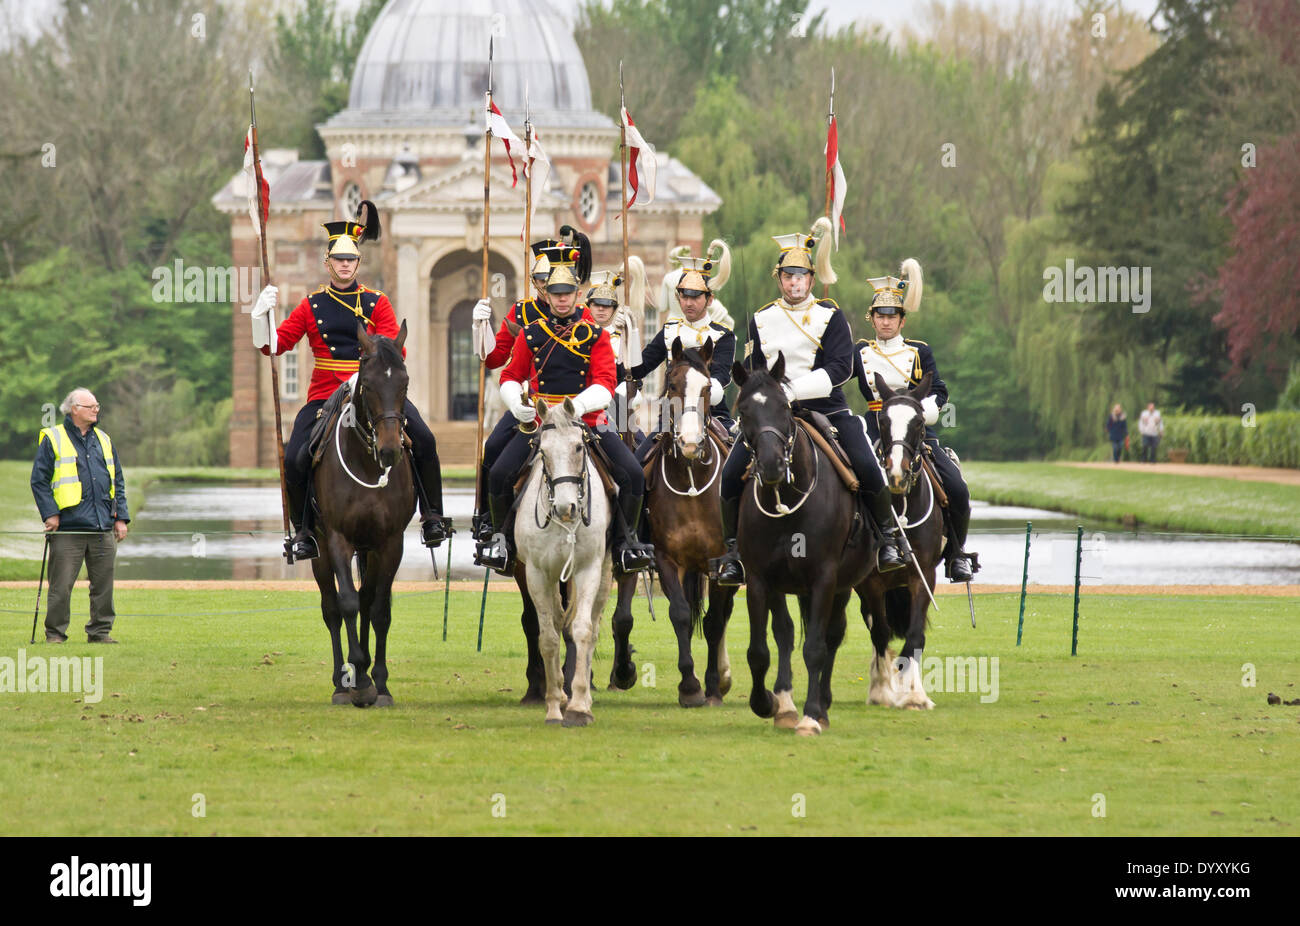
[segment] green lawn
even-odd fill
[[[800,740],[749,713],[743,599],[730,639],[736,686],[723,708],[686,711],[675,706],[676,647],[667,621],[649,622],[641,602],[634,640],[643,681],[653,671],[656,686],[606,693],[612,643],[606,630],[598,647],[596,724],[583,730],[546,727],[540,707],[520,708],[524,654],[515,595],[493,593],[482,654],[475,652],[477,595],[453,593],[450,639],[441,642],[441,593],[399,595],[391,643],[394,710],[331,707],[327,639],[314,593],[119,591],[116,647],[28,645],[33,590],[0,589],[5,631],[0,656],[101,655],[106,682],[101,702],[85,703],[72,694],[1,693],[0,832],[73,834],[606,833],[701,834],[1295,834],[1300,823],[1300,707],[1269,707],[1266,692],[1300,698],[1297,599],[1085,597],[1079,657],[1068,656],[1070,597],[1031,596],[1023,647],[1015,647],[1016,596],[980,596],[978,631],[958,606],[933,616],[927,657],[998,657],[998,698],[983,704],[979,693],[931,691],[938,709],[922,714],[866,706],[867,633],[855,613],[836,670],[830,732],[816,739]],[[74,597],[74,632],[85,619],[85,591]],[[795,695],[802,703],[805,674],[796,651]],[[1253,664],[1258,686],[1242,686],[1245,663]]]
[[[968,462],[962,465],[973,498],[1000,504],[1020,505],[1076,513],[1087,517],[1118,522],[1129,516],[1146,529],[1172,529],[1198,532],[1300,537],[1300,486],[1119,470],[1077,468],[1049,463],[1002,463]]]

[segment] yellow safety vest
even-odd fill
[[[50,439],[55,457],[51,486],[55,503],[61,510],[74,507],[82,501],[82,490],[78,471],[75,447],[64,425],[43,429],[38,437],[38,449],[42,439]],[[96,428],[92,428],[101,444],[109,476],[109,497],[115,498],[115,463],[111,441],[106,433]]]

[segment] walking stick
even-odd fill
[[[286,481],[278,367],[275,354],[269,356],[271,372],[273,401],[275,418],[275,434],[282,506],[282,521],[285,538],[285,554],[289,564],[293,564],[294,560],[290,544],[291,538]],[[264,286],[272,285],[269,269],[265,229],[267,219],[261,195],[261,183],[262,173],[255,110],[255,101],[252,74],[250,70],[250,108],[252,143],[255,170],[254,178],[259,227],[261,269]],[[268,325],[273,330],[273,315],[268,315]]]
[[[35,633],[39,611],[39,607],[47,559],[50,543],[50,536],[48,531],[45,536],[40,577],[38,584],[38,589],[35,606],[31,636],[31,644],[35,645]]]

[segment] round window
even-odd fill
[[[342,206],[343,214],[350,219],[355,217],[362,201],[362,196],[359,186],[355,183],[348,183],[344,190],[342,198]]]
[[[594,225],[600,216],[600,192],[596,181],[588,181],[582,187],[579,198],[579,213],[584,223],[588,226]]]

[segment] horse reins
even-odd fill
[[[364,386],[359,377],[360,367],[359,363],[357,387],[351,403],[354,407],[359,404],[365,419],[364,430],[354,413],[350,428],[357,433],[374,460],[378,465],[379,453],[376,423],[372,417],[366,404],[361,399]],[[364,481],[355,475],[348,466],[340,445],[340,435],[345,415],[339,414],[335,431],[335,447],[341,466],[350,478],[359,486],[376,489],[387,487],[391,466],[385,466],[376,483],[372,484]],[[401,430],[405,428],[406,417],[399,412],[391,412],[380,415],[379,422],[391,419],[398,421]]]
[[[556,486],[574,482],[578,487],[578,507],[581,514],[581,526],[590,527],[592,499],[590,488],[590,452],[587,442],[587,436],[584,431],[581,442],[582,451],[581,474],[552,477],[545,452],[537,449],[542,465],[542,474],[547,490],[546,512],[545,520],[541,520],[538,509],[541,493],[536,494],[534,505],[534,519],[538,529],[544,529],[552,523],[555,491]],[[559,580],[565,582],[571,577],[576,551],[576,536],[579,524],[569,527],[562,521],[556,521],[560,528],[566,532],[566,542],[569,548],[568,555]],[[542,424],[539,431],[551,430],[557,427],[554,423]]]

